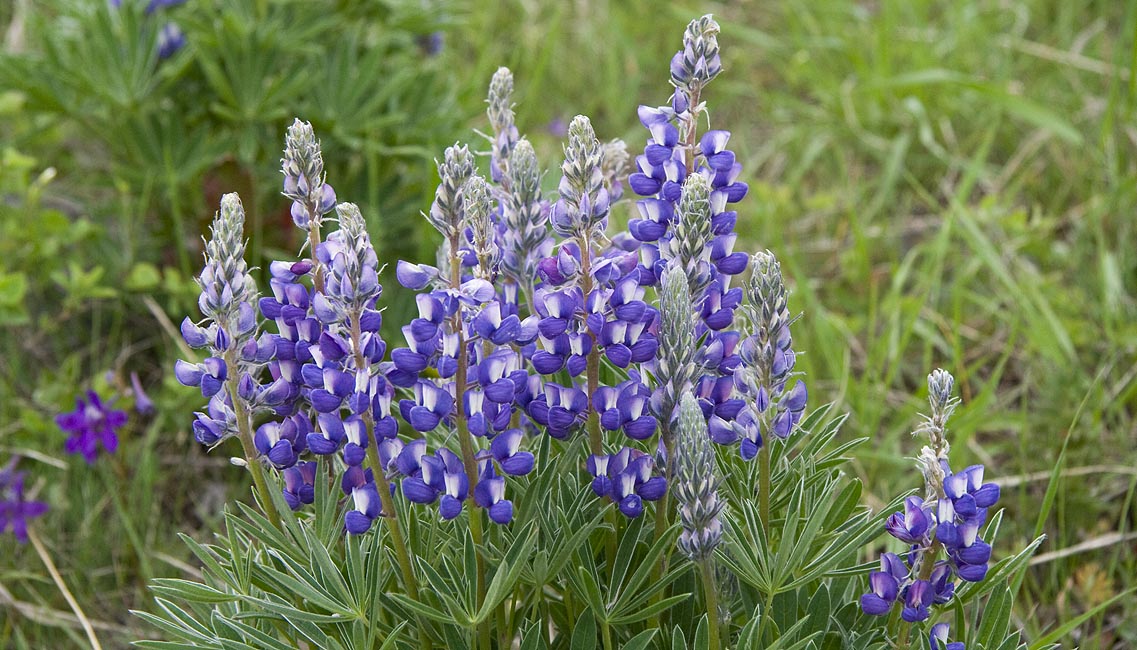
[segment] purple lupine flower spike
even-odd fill
[[[127,415],[124,411],[111,409],[109,404],[105,406],[95,391],[90,390],[84,395],[76,399],[76,410],[55,416],[57,425],[69,435],[65,448],[68,453],[80,453],[88,464],[95,463],[100,445],[108,453],[113,454],[118,448],[118,439],[116,430],[126,424]]]

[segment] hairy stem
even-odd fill
[[[236,372],[237,361],[235,349],[229,348],[224,356],[229,375],[226,381],[226,387],[232,403],[238,430],[238,437],[242,445],[246,465],[252,476],[255,488],[265,514],[274,527],[280,528],[280,518],[270,494],[263,467],[259,460],[259,456],[254,443],[251,416],[244,401],[238,393],[239,378]]]
[[[459,307],[452,323],[453,331],[457,333],[458,338],[457,355],[457,369],[455,375],[455,422],[462,454],[464,468],[468,481],[467,505],[469,518],[469,527],[476,549],[477,607],[479,611],[486,597],[485,563],[480,550],[483,545],[483,536],[481,514],[474,500],[474,493],[478,480],[478,466],[475,449],[469,433],[463,401],[467,386],[468,365],[469,361],[461,307]],[[451,287],[457,291],[461,285],[461,261],[458,254],[460,242],[459,237],[453,236],[450,240],[450,255]],[[478,626],[479,647],[485,650],[490,650],[490,631],[487,623]]]
[[[759,451],[760,474],[759,479],[759,497],[760,515],[764,534],[769,544],[770,536],[770,491],[771,487],[770,474],[770,441],[766,440]]]
[[[717,650],[721,649],[718,608],[718,596],[714,578],[713,558],[707,557],[699,563],[699,572],[701,576],[708,622],[709,640],[709,650]]]
[[[379,495],[391,542],[394,548],[407,594],[415,601],[419,600],[417,581],[414,575],[412,562],[400,527],[394,501],[391,494],[390,484],[378,452],[378,442],[374,436],[374,418],[371,408],[366,408],[361,415],[365,428],[365,439],[367,443],[367,461],[372,471]],[[360,323],[361,313],[353,310],[349,317],[352,348],[357,370],[369,367],[363,351],[361,327]],[[425,628],[420,621],[419,630],[420,647],[424,650],[429,650],[432,645]]]

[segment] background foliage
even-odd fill
[[[853,468],[867,486],[862,501],[875,509],[913,485],[908,436],[927,367],[952,368],[965,398],[953,421],[955,464],[981,461],[1004,480],[1005,514],[998,553],[1018,551],[1039,531],[1049,534],[1015,602],[1016,620],[1035,638],[1132,587],[1137,450],[1137,313],[1137,2],[1011,1],[669,3],[666,8],[604,1],[475,3],[201,0],[148,16],[140,3],[115,11],[98,1],[17,2],[0,7],[7,30],[0,66],[0,329],[0,451],[24,454],[41,496],[55,508],[39,527],[73,592],[109,639],[132,639],[144,623],[125,613],[147,601],[146,577],[194,575],[178,530],[204,541],[219,527],[222,500],[243,493],[222,455],[205,456],[188,434],[190,396],[166,372],[176,351],[160,315],[188,313],[200,235],[222,191],[241,191],[251,215],[253,254],[296,249],[274,172],[285,126],[298,114],[318,128],[338,193],[363,206],[383,261],[423,255],[426,239],[414,230],[435,183],[432,161],[444,145],[485,127],[481,100],[493,69],[507,64],[516,74],[519,129],[535,136],[544,161],[557,158],[557,128],[577,113],[590,114],[601,138],[623,136],[638,147],[635,105],[664,101],[663,74],[679,28],[697,13],[713,11],[723,25],[724,76],[711,91],[713,125],[729,128],[753,191],[739,220],[740,249],[775,249],[796,291],[790,301],[807,315],[795,332],[812,391],[850,414],[841,437],[872,437],[856,450]],[[33,553],[5,537],[0,549],[0,646],[46,647],[82,637]],[[60,454],[63,437],[51,420],[85,385],[122,392],[133,369],[159,405],[154,417],[134,416],[120,455],[93,468]],[[1086,648],[1124,647],[1137,642],[1137,601],[1126,596],[1076,627],[1067,640]],[[158,60],[155,36],[167,19],[179,23],[188,45],[171,59]],[[392,324],[408,299],[388,282]],[[429,34],[443,32],[442,51],[429,55]]]

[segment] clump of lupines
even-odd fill
[[[29,521],[45,514],[49,509],[47,503],[28,499],[25,493],[25,485],[26,473],[15,470],[19,457],[13,457],[4,467],[0,468],[0,536],[10,529],[18,542],[25,543],[28,539],[28,527]]]
[[[287,542],[317,552],[286,552],[292,576],[335,603],[343,590],[325,583],[328,557],[354,563],[372,550],[326,537],[326,516],[341,511],[346,533],[363,535],[380,521],[387,533],[378,537],[399,563],[401,577],[358,582],[344,571],[359,611],[379,612],[373,624],[343,626],[354,610],[331,616],[317,600],[300,599],[295,610],[320,609],[322,623],[298,616],[266,634],[314,639],[316,626],[338,645],[366,627],[379,644],[394,625],[417,625],[422,648],[441,638],[481,649],[533,644],[532,633],[551,634],[545,645],[563,644],[585,601],[607,650],[668,628],[676,639],[706,629],[710,648],[801,641],[819,630],[766,624],[760,616],[779,593],[820,594],[844,562],[855,562],[865,532],[880,524],[863,508],[841,517],[811,515],[839,502],[840,459],[825,455],[840,423],[817,413],[818,441],[770,457],[801,420],[807,394],[796,373],[785,284],[774,256],[733,253],[734,204],[747,194],[723,130],[699,135],[703,89],[719,72],[716,23],[707,16],[692,23],[672,67],[675,90],[669,106],[640,110],[651,137],[629,184],[640,197],[629,233],[609,233],[606,224],[621,190],[622,143],[601,144],[586,117],[573,118],[557,191],[545,198],[535,152],[515,126],[508,70],[494,76],[487,113],[493,132],[484,179],[469,148],[455,143],[438,164],[440,182],[426,219],[442,237],[434,265],[399,261],[395,277],[414,291],[417,312],[388,356],[379,335],[379,264],[358,208],[299,193],[303,157],[318,161],[318,143],[308,130],[291,134],[284,162],[286,196],[300,205],[308,258],[269,264],[271,295],[257,301],[262,318],[247,332],[238,317],[233,334],[212,319],[185,325],[187,339],[213,353],[178,373],[217,402],[222,434],[229,421],[257,424],[244,464],[266,471],[305,531]],[[939,489],[907,503],[886,525],[908,548],[884,555],[861,604],[913,620],[925,619],[932,604],[954,597],[954,580],[987,565],[972,529],[992,491],[972,469],[953,475],[940,461],[947,441],[925,467]],[[717,473],[717,443],[739,444],[744,458],[758,457],[760,510],[753,507],[752,477]],[[708,623],[669,609],[689,596],[674,593],[694,564],[701,578]],[[854,644],[873,641],[855,605],[833,613]],[[802,491],[770,500],[771,461]],[[267,534],[227,541],[238,555],[246,541],[275,553],[276,532],[253,520]],[[586,476],[604,514],[578,512],[580,479]],[[261,603],[243,598],[211,615],[244,617]],[[790,563],[777,571],[794,583],[773,584],[760,552]],[[170,626],[198,639],[197,620],[207,607]],[[948,630],[940,624],[927,636],[935,650],[946,650]],[[579,571],[542,571],[572,555],[580,559]],[[338,482],[338,501],[305,508]],[[939,409],[927,425],[940,437],[948,408]],[[655,526],[618,521],[654,510]],[[430,592],[416,595],[416,568],[429,578]],[[252,404],[262,382],[275,399]],[[323,183],[322,171],[308,170],[304,184]],[[612,594],[606,615],[595,595]],[[567,476],[549,476],[555,467],[575,467]],[[322,242],[321,224],[340,225]],[[269,597],[294,595],[258,585]],[[750,282],[731,284],[749,266]],[[632,620],[639,610],[659,620]],[[542,471],[535,481],[511,478]]]
[[[75,410],[57,415],[55,419],[58,426],[69,435],[64,447],[68,453],[80,453],[88,464],[94,463],[97,457],[100,445],[108,454],[114,454],[118,447],[118,438],[116,430],[126,424],[127,416],[125,411],[112,409],[109,404],[105,404],[94,390],[88,390],[85,395],[77,398]]]
[[[909,547],[903,558],[893,553],[882,554],[880,570],[869,575],[870,591],[861,597],[861,607],[869,615],[885,616],[899,606],[902,619],[910,623],[928,620],[933,605],[947,605],[956,591],[955,578],[975,583],[985,578],[992,547],[977,537],[980,527],[985,523],[988,509],[998,501],[1000,488],[994,483],[983,483],[983,467],[977,464],[953,475],[947,461],[946,421],[960,401],[952,395],[954,379],[948,372],[938,368],[928,378],[931,414],[916,432],[929,434],[930,445],[924,447],[918,459],[925,481],[925,497],[907,497],[903,511],[890,515],[885,526],[886,531]],[[933,626],[931,645],[946,644],[947,626]],[[947,559],[939,559],[941,548]],[[950,644],[953,649],[963,644]]]

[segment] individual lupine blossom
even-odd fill
[[[631,519],[642,515],[645,501],[657,501],[665,495],[667,490],[667,482],[664,477],[653,475],[654,462],[651,456],[640,450],[623,446],[617,453],[610,455],[590,455],[587,461],[587,468],[593,478],[591,488],[598,497],[609,499],[616,504],[620,512]]]
[[[948,637],[950,630],[949,624],[945,623],[939,623],[932,626],[929,633],[929,644],[931,650],[965,650],[965,644],[958,641],[948,643]]]
[[[712,437],[722,445],[741,441],[740,452],[744,459],[752,459],[764,443],[764,437],[772,434],[780,439],[788,437],[803,415],[807,398],[805,383],[799,379],[790,387],[786,386],[793,376],[796,357],[789,328],[794,319],[790,317],[779,263],[770,252],[754,254],[752,265],[752,276],[747,288],[746,315],[753,332],[740,343],[740,363],[733,373],[735,389],[744,397],[746,404],[733,423],[712,418],[710,422]]]
[[[281,471],[284,483],[283,495],[286,502],[293,511],[297,510],[306,504],[313,504],[315,497],[315,480],[318,464],[314,461],[302,461]]]
[[[983,483],[983,465],[973,465],[960,472],[947,475],[943,483],[943,496],[938,500],[936,538],[944,547],[957,575],[963,580],[971,582],[981,581],[986,575],[992,550],[990,545],[978,537],[979,528],[985,523],[987,510],[998,501],[1000,494],[999,485],[992,483]]]
[[[706,422],[695,398],[689,393],[685,393],[679,407],[678,443],[676,449],[673,489],[683,530],[678,539],[679,549],[691,560],[699,562],[710,557],[722,539],[722,526],[719,516],[725,504],[718,496],[719,483],[713,445],[708,435]]]
[[[336,202],[335,190],[326,182],[321,149],[310,123],[296,119],[287,131],[282,170],[284,177],[282,194],[292,201],[291,216],[296,226],[306,231],[314,226],[318,229],[324,216],[334,209]]]
[[[96,392],[89,389],[85,395],[77,398],[75,410],[57,415],[55,419],[58,426],[69,435],[64,447],[68,453],[80,453],[88,464],[93,464],[97,458],[100,445],[108,453],[112,454],[118,449],[118,439],[116,431],[127,423],[127,415],[125,411],[111,409],[110,404],[104,404]]]
[[[25,543],[28,539],[28,527],[29,521],[45,514],[49,509],[47,504],[40,501],[28,500],[25,494],[25,483],[26,473],[14,470],[19,458],[13,458],[0,471],[0,536],[10,529],[18,542]]]
[[[156,42],[159,59],[166,59],[172,56],[185,45],[185,38],[183,32],[176,23],[168,22],[159,31]],[[144,12],[148,16],[161,9],[182,5],[186,0],[149,0]],[[111,0],[110,4],[116,8],[121,7],[123,0]]]
[[[514,115],[512,97],[514,84],[512,72],[507,67],[500,67],[492,77],[487,98],[487,113],[493,133],[491,140],[491,177],[494,183],[505,184],[508,190],[512,181],[509,171],[513,149],[519,140],[519,134],[514,122]]]

